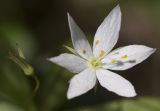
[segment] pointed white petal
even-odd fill
[[[111,67],[107,64],[104,66],[102,67],[107,68],[113,70],[125,70],[130,68],[134,66],[139,63],[140,63],[146,59],[153,53],[155,52],[155,49],[142,45],[128,45],[130,46],[126,46],[111,52],[110,54],[105,57],[102,61],[105,63],[110,60],[111,62],[111,60],[115,60],[116,61],[114,65],[113,63]]]
[[[62,54],[58,56],[50,58],[49,61],[50,61],[58,65],[67,69],[71,72],[74,73],[78,73],[82,71],[87,68],[86,61],[83,59],[79,57],[72,54],[65,53],[63,54]]]
[[[95,86],[96,82],[96,76],[95,71],[94,71],[90,69],[87,69],[82,72],[76,75],[71,79],[69,87],[67,94],[67,98],[70,99],[74,98],[75,97],[79,96],[87,92]]]
[[[83,32],[75,22],[72,17],[68,14],[68,18],[69,26],[71,34],[72,42],[75,49],[81,56],[87,59],[88,59],[93,55],[92,52],[90,45],[87,39],[86,38],[84,33]]]
[[[117,74],[107,70],[101,69],[100,69],[96,71],[96,74],[99,81],[102,86],[110,91],[115,93],[121,96],[128,97],[132,97],[136,96],[136,93],[133,86],[129,81],[118,75]]]
[[[100,53],[100,52],[102,49],[105,53],[106,54],[114,47],[117,42],[119,34],[119,32],[121,24],[121,13],[119,5],[115,7],[104,20],[100,26],[99,26],[97,31],[95,35],[94,42],[94,46],[93,48],[94,52],[93,52],[96,57],[98,57]]]

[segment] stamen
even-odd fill
[[[114,60],[111,60],[111,63],[114,64],[116,63],[116,60],[112,59]]]
[[[105,53],[105,51],[104,50],[100,50],[99,57],[103,57]]]
[[[128,55],[124,54],[126,55],[121,56],[122,59],[128,58]]]
[[[84,49],[80,51],[81,53],[86,54],[86,49],[85,51]]]
[[[100,41],[98,40],[96,40],[95,45],[98,45]]]

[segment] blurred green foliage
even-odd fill
[[[107,103],[101,104],[103,105],[93,106],[83,107],[74,109],[64,110],[67,111],[159,111],[160,109],[160,105],[159,107],[160,101],[158,98],[143,97],[139,97],[141,98],[137,98],[133,100],[123,100],[115,101]]]

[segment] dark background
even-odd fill
[[[118,111],[160,111],[160,100],[158,99],[160,95],[160,67],[160,54],[159,50],[160,46],[160,0],[90,0],[0,0],[0,111],[96,111],[100,110]],[[86,34],[92,45],[93,38],[97,28],[108,14],[118,3],[120,5],[122,13],[122,24],[118,43],[114,48],[134,44],[140,44],[149,46],[157,49],[156,53],[155,53],[145,61],[129,70],[116,72],[132,82],[138,94],[137,98],[123,98],[103,89],[99,84],[96,93],[92,90],[86,94],[85,94],[72,100],[66,100],[66,93],[68,86],[68,81],[74,75],[66,70],[47,61],[46,58],[59,55],[61,53],[68,52],[62,45],[67,45],[72,46],[71,43],[70,35],[67,18],[67,13],[68,11]],[[33,79],[26,76],[20,68],[8,58],[8,51],[15,51],[20,46],[23,50],[27,60],[33,66],[38,77],[41,83],[40,87],[37,93],[33,96],[32,90],[33,90],[35,84]]]

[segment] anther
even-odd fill
[[[95,45],[98,45],[100,41],[98,40],[96,40]]]
[[[128,58],[128,55],[124,54],[126,55],[121,56],[122,59]]]
[[[81,50],[81,53],[86,54],[86,50],[82,49],[84,50]]]
[[[105,54],[104,50],[100,50],[99,57],[103,57]]]
[[[114,60],[111,60],[111,63],[114,64],[116,63],[116,60],[112,59]]]

